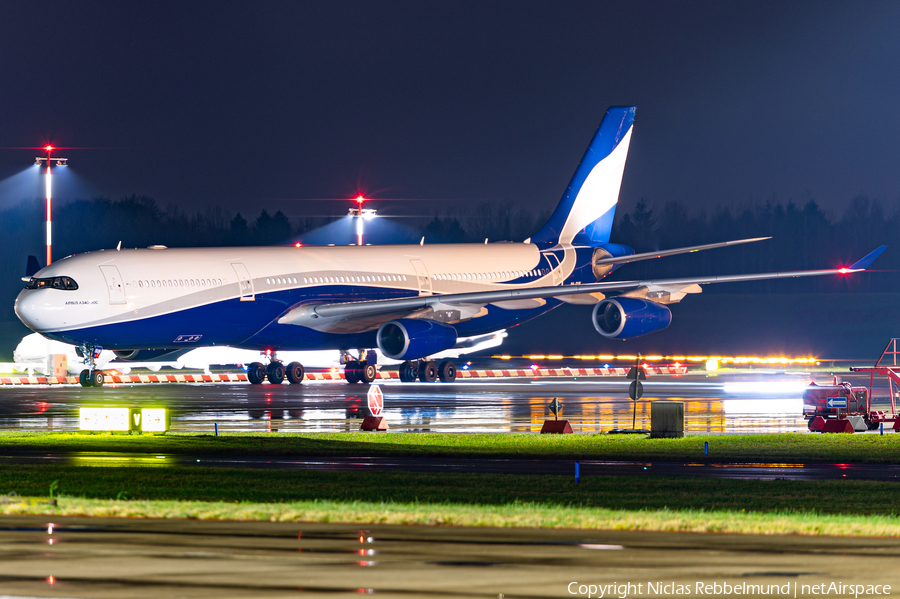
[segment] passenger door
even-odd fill
[[[116,266],[112,265],[100,265],[100,269],[105,279],[108,290],[110,304],[122,304],[126,303],[125,291],[122,279]]]
[[[552,284],[556,286],[561,284],[563,280],[563,275],[559,260],[555,254],[551,252],[548,252],[543,255],[547,258],[547,260],[553,274],[552,280]]]
[[[251,278],[248,270],[244,264],[240,263],[231,263],[238,277],[240,296],[240,301],[255,301],[255,296],[252,278]]]
[[[426,267],[422,261],[418,259],[412,259],[411,262],[417,275],[419,291],[419,296],[429,296],[433,294],[431,280]]]

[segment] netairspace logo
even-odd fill
[[[890,595],[891,585],[861,584],[847,584],[840,582],[809,584],[788,583],[783,585],[738,583],[739,584],[697,582],[692,585],[672,582],[622,583],[600,584],[582,584],[576,581],[568,584],[567,588],[569,595],[577,595],[600,599],[623,599],[636,596],[705,595],[713,596],[734,595],[764,595],[790,597],[831,595],[857,598],[861,596],[880,595]]]

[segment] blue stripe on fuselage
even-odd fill
[[[375,331],[356,334],[326,333],[300,326],[278,324],[277,319],[298,305],[342,302],[357,300],[408,297],[418,292],[405,289],[363,287],[340,285],[258,292],[253,302],[241,302],[237,298],[152,317],[56,333],[43,333],[47,337],[68,343],[95,345],[114,350],[151,348],[158,349],[174,349],[223,345],[249,349],[304,350],[375,347]],[[544,306],[528,310],[505,310],[488,305],[488,315],[453,325],[460,337],[484,334],[518,325],[558,306],[560,302],[551,298]],[[191,342],[175,342],[179,338],[189,338]]]

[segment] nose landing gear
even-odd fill
[[[87,369],[83,370],[79,373],[79,382],[82,387],[102,387],[105,382],[105,373],[101,370],[95,369],[95,361],[100,355],[102,348],[98,346],[93,346],[83,345],[76,348],[76,354],[80,357],[82,357]]]

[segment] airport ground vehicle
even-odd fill
[[[809,430],[822,431],[827,420],[845,420],[849,418],[860,418],[868,430],[875,430],[880,422],[884,421],[885,415],[884,411],[871,411],[870,406],[870,389],[863,387],[854,387],[847,383],[836,383],[832,385],[818,385],[814,382],[803,392],[803,416],[808,419]]]
[[[893,338],[888,343],[874,367],[853,367],[850,371],[870,374],[869,387],[854,387],[848,383],[839,383],[836,377],[833,385],[817,385],[813,383],[803,392],[803,414],[808,420],[810,431],[838,432],[840,421],[851,421],[855,430],[862,430],[862,424],[869,430],[874,430],[882,424],[893,424],[893,430],[900,432],[900,415],[896,410],[894,384],[900,385],[900,355],[897,338]],[[876,374],[887,376],[890,400],[890,415],[882,410],[872,410],[874,378]]]

